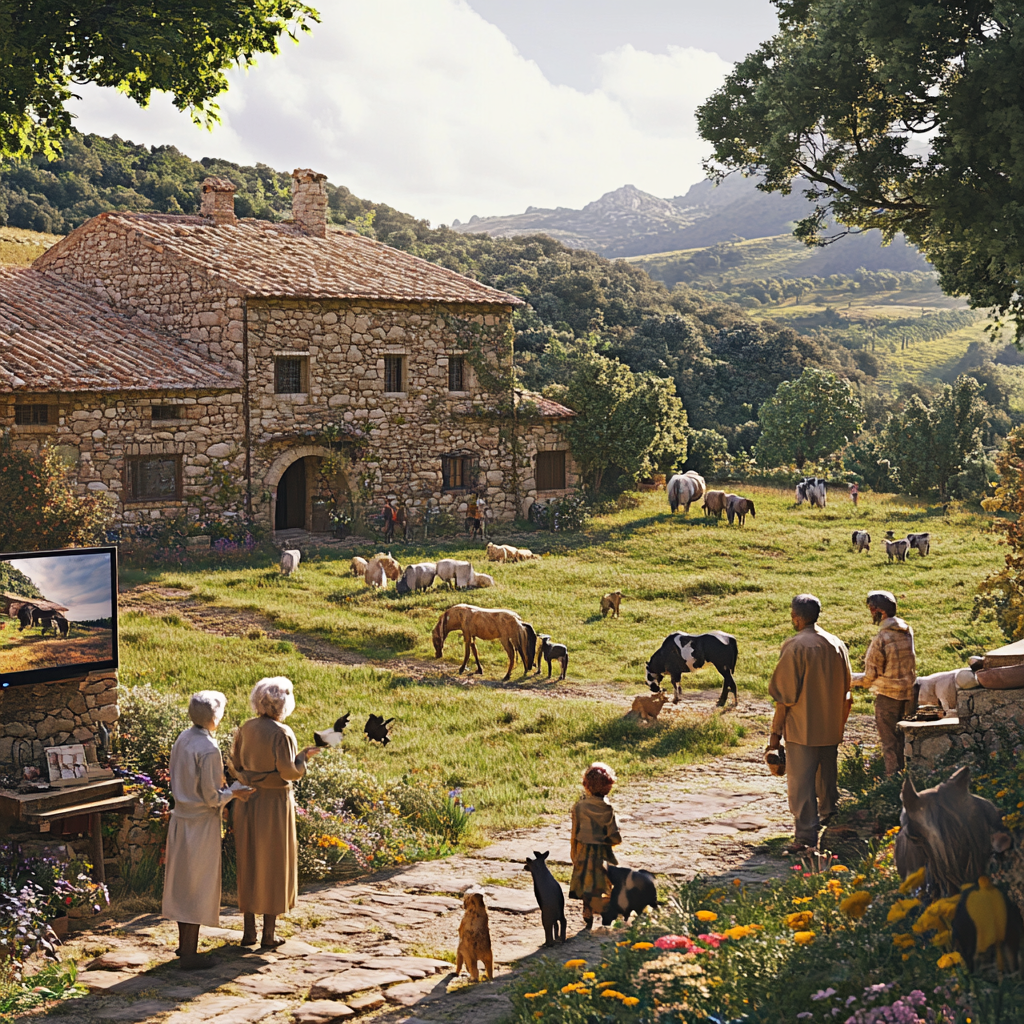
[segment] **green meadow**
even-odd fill
[[[373,592],[350,573],[350,554],[308,552],[295,576],[286,579],[268,559],[248,567],[132,573],[131,579],[189,591],[210,606],[258,611],[284,630],[312,635],[387,666],[354,668],[308,660],[289,643],[264,637],[218,636],[190,627],[177,615],[130,613],[121,618],[123,681],[183,694],[209,686],[230,696],[229,725],[245,718],[247,690],[262,675],[287,674],[296,684],[298,707],[291,721],[302,744],[344,710],[354,713],[343,756],[381,777],[396,778],[415,768],[430,770],[450,785],[462,785],[486,828],[518,827],[565,808],[589,759],[609,759],[627,779],[720,751],[738,739],[726,715],[677,715],[669,725],[646,731],[621,718],[632,696],[643,691],[644,664],[669,632],[722,629],[738,636],[740,697],[765,694],[779,646],[791,631],[787,607],[794,593],[811,591],[824,601],[822,625],[848,643],[856,670],[874,630],[863,606],[869,589],[891,589],[916,632],[920,674],[961,666],[969,656],[1005,642],[993,624],[971,620],[977,582],[1002,563],[1002,553],[986,513],[935,507],[897,496],[864,494],[856,511],[845,493],[833,491],[827,510],[795,507],[792,491],[742,485],[736,489],[755,500],[758,514],[742,527],[704,518],[698,507],[671,516],[664,493],[645,495],[640,507],[596,518],[584,535],[537,533],[520,542],[543,554],[543,560],[509,565],[486,563],[483,547],[460,540],[438,545],[395,545],[393,551],[403,564],[447,556],[466,558],[496,577],[497,587],[455,594],[441,588],[401,598],[392,590]],[[457,676],[462,650],[460,634],[449,637],[443,662],[434,661],[429,632],[445,607],[458,602],[512,609],[571,650],[567,683],[523,681],[519,667],[508,684],[500,683],[507,661],[498,643],[479,643],[485,676]],[[932,533],[931,556],[888,564],[883,541],[885,531]],[[397,718],[394,742],[385,749],[369,746],[359,732],[370,711]],[[599,598],[610,589],[623,591],[621,619],[601,618]],[[855,527],[872,533],[871,553],[853,554],[849,536]],[[716,671],[709,667],[684,681],[703,689],[721,685]]]

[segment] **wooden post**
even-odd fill
[[[105,872],[103,842],[101,827],[101,815],[98,811],[89,815],[91,839],[91,852],[93,860],[93,880],[101,884],[105,883]]]

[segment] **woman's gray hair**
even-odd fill
[[[223,717],[227,704],[226,697],[220,691],[204,690],[193,694],[190,699],[188,709],[188,716],[194,724],[202,728],[209,728],[214,725],[218,725]]]
[[[261,680],[254,686],[250,698],[250,704],[255,714],[272,718],[278,721],[284,721],[296,709],[292,682],[286,677],[269,677]]]

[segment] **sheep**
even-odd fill
[[[531,560],[541,560],[541,555],[532,552],[532,550],[524,548],[518,548],[518,560],[522,561]]]
[[[475,588],[487,588],[495,586],[495,581],[493,576],[485,573],[477,573],[474,571],[471,576],[469,586]]]
[[[406,594],[417,590],[430,588],[436,575],[436,563],[425,562],[407,566],[403,575],[396,585],[396,591],[400,594]]]
[[[613,618],[620,618],[619,609],[622,595],[620,591],[608,593],[601,598],[600,609],[602,617],[606,617],[610,610]]]
[[[368,563],[366,559],[356,556],[351,560],[351,569],[353,577],[359,577],[364,576]]]
[[[744,525],[746,516],[749,513],[752,517],[757,518],[753,501],[734,494],[726,494],[726,511],[729,524],[733,523],[734,517],[738,517],[740,527]]]
[[[402,573],[402,569],[398,561],[393,558],[390,553],[384,553],[378,552],[374,557],[384,568],[387,578],[393,581],[399,579]]]
[[[870,544],[871,538],[869,532],[856,530],[852,532],[852,545],[854,552],[858,553],[870,551]]]
[[[930,533],[909,533],[906,538],[911,548],[918,550],[921,557],[928,556],[930,549]]]
[[[364,580],[367,585],[374,588],[386,589],[388,580],[384,566],[377,558],[370,560],[364,575]]]
[[[486,548],[486,553],[488,561],[504,562],[507,556],[507,552],[504,546],[494,544],[489,542]]]
[[[671,510],[674,514],[680,505],[684,505],[684,515],[688,512],[691,504],[705,493],[706,483],[700,475],[693,471],[689,471],[684,474],[676,474],[670,480],[667,487],[667,494]]]
[[[540,674],[542,668],[541,661],[546,659],[548,667],[547,679],[551,679],[552,661],[560,662],[561,668],[561,673],[557,681],[563,681],[566,675],[568,660],[568,650],[565,644],[552,644],[550,635],[539,634],[537,638],[540,642],[539,655],[537,659],[537,670],[536,675]]]
[[[722,512],[727,509],[726,492],[718,490],[710,490],[705,492],[702,507],[706,516],[715,515],[716,519],[720,520]]]
[[[436,563],[436,575],[442,581],[459,589],[494,586],[494,578],[486,574],[475,572],[470,562],[451,559],[442,559]]]
[[[905,562],[907,554],[910,548],[910,543],[905,539],[894,541],[885,540],[885,548],[890,564],[894,558],[900,562]]]
[[[289,576],[296,571],[300,563],[301,557],[301,552],[296,549],[283,550],[281,557],[280,564],[281,571],[285,576]]]

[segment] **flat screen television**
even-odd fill
[[[0,554],[0,684],[1,688],[72,678],[93,671],[118,668],[117,617],[117,574],[116,547],[99,547],[52,551]]]

